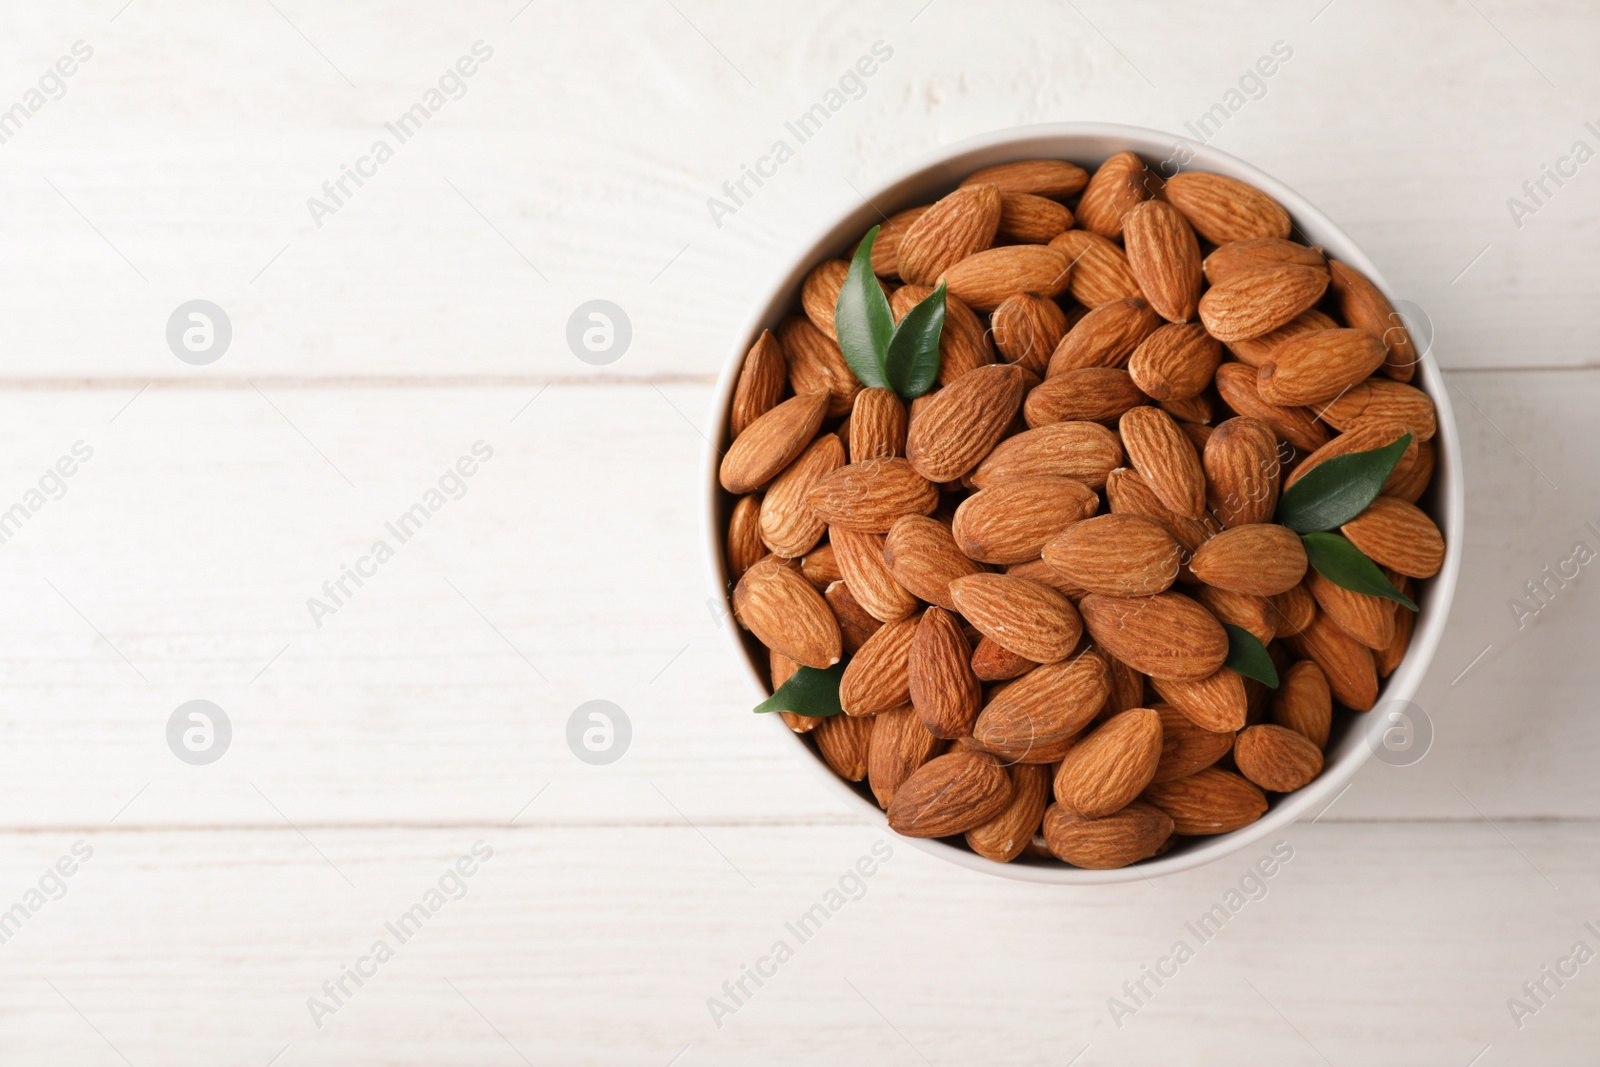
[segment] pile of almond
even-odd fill
[[[1179,836],[1229,833],[1263,816],[1269,796],[1300,789],[1320,774],[1337,707],[1365,712],[1405,653],[1415,615],[1391,600],[1350,591],[1309,568],[1299,534],[1273,521],[1279,494],[1326,460],[1411,438],[1379,497],[1340,530],[1405,594],[1441,567],[1445,542],[1418,504],[1434,471],[1435,406],[1411,381],[1419,356],[1392,305],[1363,274],[1292,238],[1291,216],[1268,194],[1230,177],[1189,171],[1162,181],[1127,151],[1089,172],[1067,161],[1035,160],[982,169],[937,202],[884,220],[869,260],[897,320],[942,283],[948,288],[936,387],[908,404],[890,389],[862,387],[836,344],[834,313],[850,260],[824,260],[805,279],[797,312],[754,341],[735,385],[720,479],[726,494],[726,565],[736,619],[765,649],[774,691],[801,668],[842,668],[837,715],[783,713],[841,778],[866,784],[899,834],[958,839],[995,862],[1027,856],[1090,868],[1120,867],[1166,852]],[[1276,690],[1230,669],[1228,623],[1265,645],[1279,680]]]

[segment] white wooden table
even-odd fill
[[[1600,739],[1595,578],[1580,572],[1520,627],[1510,604],[1583,542],[1600,550],[1594,339],[1600,320],[1600,162],[1531,199],[1522,187],[1595,132],[1600,18],[1575,0],[1523,8],[1500,0],[1124,6],[905,0],[787,5],[678,0],[602,4],[96,0],[7,6],[0,41],[0,112],[23,105],[0,149],[0,512],[24,504],[0,548],[5,699],[0,705],[0,911],[0,1041],[0,1063],[59,1065],[570,1064],[1210,1064],[1238,1058],[1281,1064],[1593,1064],[1600,1030],[1600,962],[1551,982],[1578,940],[1600,951]],[[1469,528],[1455,614],[1420,701],[1437,731],[1428,758],[1404,769],[1371,763],[1329,811],[1283,836],[1293,858],[1205,944],[1186,928],[1237,886],[1265,847],[1179,877],[1091,893],[1017,884],[958,870],[897,843],[864,887],[802,945],[786,930],[883,836],[854,820],[748,712],[751,694],[707,605],[698,527],[701,433],[731,333],[784,257],[877,177],[952,139],[1024,122],[1092,118],[1182,131],[1281,40],[1293,54],[1221,127],[1214,142],[1280,176],[1337,218],[1432,321],[1465,438]],[[863,90],[718,226],[706,205],[879,40],[893,51]],[[493,455],[318,626],[307,606],[480,441]],[[224,308],[234,333],[223,358],[200,367],[175,359],[164,334],[174,308],[200,297]],[[593,698],[625,708],[634,732],[623,759],[590,767],[568,751],[567,716]],[[614,364],[582,363],[564,341],[568,315],[592,298],[625,308],[633,342]],[[168,716],[195,698],[224,708],[234,735],[221,760],[189,766],[167,748]],[[482,41],[479,56],[403,143],[388,129]],[[403,944],[388,928],[443,878],[451,894]],[[736,1002],[724,991],[783,938],[796,952]],[[1127,992],[1183,938],[1195,956],[1137,1001]],[[369,174],[328,212],[306,206],[348,166]],[[60,480],[46,473],[80,441],[93,455]],[[46,73],[80,41],[93,53],[58,81]],[[478,841],[493,857],[447,877]]]

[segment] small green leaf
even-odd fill
[[[1278,521],[1302,534],[1335,529],[1359,515],[1375,499],[1412,440],[1412,435],[1408,433],[1388,445],[1378,449],[1335,457],[1318,465],[1282,494],[1278,507]]]
[[[839,689],[845,664],[840,663],[826,669],[818,669],[802,666],[770,697],[752,710],[758,713],[785,711],[809,717],[828,717],[840,714],[842,710],[839,697]]]
[[[925,394],[937,380],[941,359],[939,344],[946,311],[946,287],[942,283],[933,293],[913,307],[895,327],[888,345],[885,370],[890,386],[904,399],[911,400]]]
[[[889,383],[884,370],[886,356],[895,327],[890,307],[871,265],[871,252],[880,228],[875,225],[860,241],[835,304],[835,334],[842,354],[857,378],[867,387],[888,388]]]
[[[1302,536],[1309,562],[1318,573],[1340,587],[1359,593],[1393,600],[1415,612],[1419,609],[1415,603],[1393,586],[1373,562],[1353,544],[1341,535],[1324,532],[1312,532]]]
[[[1258,681],[1274,689],[1279,687],[1279,679],[1270,655],[1260,641],[1248,631],[1235,625],[1224,623],[1224,628],[1227,632],[1229,648],[1225,666],[1242,675]]]

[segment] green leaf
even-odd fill
[[[1235,625],[1224,623],[1224,628],[1227,632],[1229,649],[1225,665],[1240,674],[1263,683],[1273,689],[1279,688],[1279,679],[1270,655],[1260,641],[1248,631]]]
[[[840,684],[845,664],[840,663],[821,670],[802,665],[773,695],[753,709],[757,713],[784,711],[810,717],[828,717],[840,714],[842,710],[839,697]]]
[[[1359,593],[1392,600],[1414,611],[1418,611],[1417,605],[1392,585],[1375,564],[1353,544],[1341,535],[1324,532],[1312,532],[1302,536],[1309,562],[1318,573],[1340,587]]]
[[[888,301],[871,266],[871,252],[880,228],[875,225],[860,241],[835,304],[835,334],[842,354],[856,377],[867,387],[886,388],[890,385],[883,368],[895,325]]]
[[[1335,457],[1318,465],[1282,494],[1278,506],[1277,521],[1302,534],[1335,529],[1359,515],[1376,497],[1411,442],[1413,436],[1409,432],[1383,448]]]
[[[895,327],[888,345],[885,371],[891,387],[905,400],[912,400],[926,393],[937,380],[941,359],[939,344],[946,311],[946,287],[942,283],[933,293],[913,307]]]

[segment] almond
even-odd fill
[[[1152,804],[1135,801],[1121,810],[1099,819],[1086,819],[1058,804],[1050,806],[1045,813],[1042,826],[1044,837],[1051,853],[1065,862],[1084,869],[1113,869],[1123,867],[1158,854],[1171,840],[1174,825],[1172,818]]]
[[[1073,213],[1059,202],[1030,193],[1001,192],[1001,214],[998,233],[1002,236],[1021,242],[1043,244],[1073,226]]]
[[[854,655],[860,648],[883,624],[866,611],[851,591],[847,582],[841,579],[832,583],[823,590],[823,595],[841,630],[842,648],[845,655]]]
[[[836,336],[834,313],[839,294],[851,264],[847,259],[824,260],[813,268],[804,280],[801,292],[801,306],[809,320],[825,337],[832,338]]]
[[[1399,606],[1393,601],[1352,591],[1337,585],[1313,569],[1306,574],[1305,583],[1322,611],[1358,642],[1375,651],[1384,649],[1393,641],[1395,629],[1395,611]]]
[[[1431,398],[1420,390],[1400,382],[1379,378],[1372,378],[1351,387],[1319,411],[1320,419],[1341,432],[1348,432],[1370,422],[1398,422],[1406,425],[1419,441],[1427,441],[1434,437],[1437,429],[1436,411]]]
[[[1042,376],[1052,353],[1068,329],[1067,317],[1055,301],[1034,293],[1018,293],[1007,298],[991,313],[992,340],[1007,362],[1016,363]]]
[[[1394,471],[1383,487],[1382,494],[1410,503],[1416,503],[1430,484],[1435,464],[1436,449],[1433,441],[1421,441],[1416,443],[1415,450],[1408,448]]]
[[[1213,616],[1195,601],[1179,593],[1167,592],[1148,597],[1124,598],[1093,594],[1084,597],[1079,606],[1084,623],[1093,639],[1109,653],[1145,675],[1184,680],[1204,680],[1222,667],[1228,653],[1227,634]]]
[[[1178,515],[1165,506],[1138,472],[1123,467],[1109,473],[1106,485],[1108,503],[1113,514],[1135,515],[1150,519],[1162,527],[1190,554],[1211,535],[1204,522]]]
[[[1219,246],[1204,259],[1203,269],[1206,280],[1214,286],[1243,274],[1262,269],[1279,266],[1307,266],[1326,271],[1329,265],[1320,250],[1284,239],[1273,237],[1261,237],[1227,242]]]
[[[817,589],[824,590],[834,582],[841,580],[842,575],[838,569],[834,551],[830,544],[823,543],[804,556],[801,560],[802,575]]]
[[[824,434],[819,437],[775,479],[761,501],[759,522],[761,540],[774,554],[788,558],[797,558],[810,551],[821,539],[828,525],[809,505],[808,495],[813,486],[826,474],[845,465],[845,450],[836,435]]]
[[[962,259],[990,246],[998,230],[1001,208],[1000,192],[992,185],[980,184],[962,187],[941,199],[913,222],[898,245],[898,272],[907,282],[933,285],[942,273]]]
[[[991,184],[1002,193],[1027,193],[1057,199],[1069,197],[1083,190],[1089,180],[1088,172],[1076,165],[1062,160],[1029,160],[997,165],[979,170],[961,182],[962,187],[980,184]]]
[[[820,331],[807,319],[789,318],[779,325],[778,337],[787,360],[790,383],[796,395],[824,391],[828,398],[827,417],[837,417],[847,414],[852,407],[855,394],[863,387],[848,366],[834,340]]]
[[[972,649],[955,618],[945,610],[934,606],[925,611],[918,623],[909,653],[909,696],[918,716],[931,734],[941,738],[960,738],[970,733],[982,700],[981,686],[970,665]]]
[[[1331,726],[1331,693],[1327,680],[1320,667],[1310,660],[1300,660],[1284,673],[1271,705],[1271,720],[1274,724],[1296,731],[1305,737],[1320,750],[1327,743]]]
[[[767,550],[761,539],[759,530],[760,498],[754,495],[739,497],[730,514],[727,542],[727,560],[730,579],[737,581],[751,565],[766,555]]]
[[[1017,764],[1006,769],[1012,785],[1012,799],[1006,808],[992,819],[966,833],[966,841],[973,851],[995,862],[1003,863],[1012,861],[1022,854],[1040,825],[1049,796],[1050,778],[1048,767]]]
[[[1307,572],[1307,558],[1299,535],[1285,526],[1271,523],[1260,523],[1233,527],[1222,532],[1201,545],[1190,564],[1195,577],[1208,584],[1233,591],[1260,596],[1270,596],[1285,592],[1299,583]]]
[[[1247,718],[1247,702],[1243,676],[1224,666],[1208,677],[1197,680],[1186,680],[1151,678],[1151,686],[1162,699],[1203,729],[1219,732],[1232,732],[1244,726]]]
[[[992,312],[1009,297],[1026,292],[1052,298],[1067,289],[1070,263],[1062,253],[1047,245],[1021,244],[990,248],[972,253],[944,270],[942,279],[951,294],[978,311]]]
[[[1047,380],[1028,392],[1023,412],[1028,426],[1034,428],[1064,421],[1116,422],[1129,410],[1145,403],[1148,398],[1137,388],[1128,372],[1119,368],[1094,367],[1067,371]]]
[[[904,452],[908,417],[904,403],[892,390],[881,388],[867,388],[857,394],[850,419],[849,440],[849,458],[855,462],[900,457]]]
[[[950,582],[950,589],[959,612],[982,633],[1019,655],[1039,663],[1052,663],[1066,658],[1074,649],[1082,632],[1082,624],[1077,611],[1061,593],[1041,584],[1000,574],[976,574]]]
[[[744,494],[765,485],[804,451],[820,427],[828,405],[828,394],[820,392],[791,398],[758,417],[737,436],[723,457],[719,470],[719,481],[729,493]]]
[[[1277,637],[1282,638],[1301,632],[1310,624],[1316,613],[1316,602],[1302,583],[1283,593],[1274,595],[1270,599],[1277,614],[1275,622]]]
[[[1323,769],[1323,756],[1320,748],[1298,732],[1277,725],[1263,724],[1249,727],[1239,733],[1234,748],[1235,761],[1240,771],[1248,780],[1268,791],[1284,793],[1299,789],[1311,782]]]
[[[871,265],[874,273],[880,276],[896,276],[899,272],[899,248],[906,234],[917,220],[930,209],[931,205],[920,205],[897,213],[882,223],[872,248]]]
[[[1199,324],[1181,323],[1162,326],[1141,341],[1128,360],[1129,373],[1142,391],[1159,401],[1190,399],[1199,395],[1209,386],[1221,361],[1221,344]]]
[[[1323,613],[1319,611],[1305,629],[1287,639],[1290,647],[1305,657],[1314,661],[1322,671],[1333,695],[1340,703],[1356,711],[1370,710],[1376,700],[1378,685],[1374,658],[1371,650],[1358,642]]]
[[[1291,487],[1313,469],[1330,459],[1355,452],[1375,450],[1392,443],[1410,431],[1404,424],[1392,421],[1374,421],[1363,423],[1349,432],[1338,435],[1303,459],[1285,479],[1284,489]],[[1399,465],[1384,486],[1386,492],[1401,473],[1401,467],[1417,452],[1418,446],[1414,439],[1403,454]]]
[[[840,684],[839,694],[841,706],[847,715],[867,716],[902,706],[910,701],[909,665],[913,644],[920,622],[915,616],[884,624],[860,648],[846,666]]]
[[[1437,526],[1429,516],[1414,505],[1401,500],[1379,496],[1358,517],[1343,525],[1340,530],[1348,540],[1375,562],[1413,578],[1428,578],[1437,574],[1443,563],[1445,552],[1444,541]]]
[[[1406,610],[1396,610],[1395,615],[1395,636],[1384,649],[1376,651],[1374,657],[1376,670],[1380,677],[1386,677],[1394,671],[1405,657],[1415,625],[1416,613]],[[1402,593],[1414,597],[1411,579],[1390,571],[1390,579]]]
[[[972,729],[973,740],[990,752],[1010,762],[1041,763],[1057,761],[1081,731],[1088,726],[1111,693],[1110,676],[1105,660],[1091,651],[1065,661],[1036,667],[1010,684],[984,707]]]
[[[1329,273],[1312,267],[1284,266],[1263,269],[1234,277],[1219,285],[1212,286],[1198,302],[1199,317],[1212,335],[1225,342],[1258,337],[1283,326],[1317,303],[1328,286]]]
[[[1015,435],[999,443],[971,474],[973,487],[986,489],[1011,480],[1044,477],[1069,478],[1095,489],[1103,487],[1110,472],[1121,464],[1123,457],[1120,442],[1114,433],[1098,423],[1074,421],[1054,423]]]
[[[1167,179],[1165,190],[1166,199],[1179,209],[1197,231],[1210,242],[1220,246],[1230,242],[1265,237],[1288,238],[1291,228],[1290,216],[1273,198],[1246,183],[1222,175],[1198,172],[1184,172]]]
[[[1020,677],[1037,666],[1035,662],[1010,651],[988,637],[982,637],[975,647],[971,661],[974,673],[981,681],[988,682],[1004,681]]]
[[[1132,667],[1108,654],[1102,648],[1101,654],[1107,663],[1111,679],[1112,691],[1100,713],[1102,717],[1145,705],[1144,695],[1145,677]]]
[[[763,644],[804,665],[821,669],[838,662],[841,654],[841,638],[838,624],[824,599],[801,575],[796,567],[775,556],[767,556],[750,567],[740,579],[734,590],[733,605],[737,617]]]
[[[1277,636],[1278,610],[1270,598],[1231,591],[1207,585],[1200,585],[1193,590],[1195,598],[1223,623],[1240,627],[1255,636],[1265,647]]]
[[[771,687],[774,693],[799,669],[801,665],[772,650],[768,650]],[[821,718],[803,715],[788,711],[778,712],[792,731],[796,733],[806,733],[815,729]]]
[[[1199,247],[1193,230],[1178,210],[1165,201],[1149,200],[1134,206],[1123,219],[1124,241],[1129,266],[1151,305],[1162,318],[1174,323],[1189,322],[1195,318],[1202,282],[1202,265]]]
[[[1148,196],[1145,164],[1135,153],[1124,151],[1112,155],[1093,173],[1079,201],[1078,222],[1084,229],[1107,238],[1122,237],[1125,216]]]
[[[1003,812],[1011,800],[1012,786],[1005,770],[993,756],[966,748],[958,748],[917,768],[896,791],[886,813],[889,827],[904,836],[934,838],[959,834],[983,825]]]
[[[886,538],[884,550],[885,561],[896,581],[915,596],[950,611],[956,610],[947,586],[954,579],[981,572],[985,569],[960,551],[948,526],[938,520],[924,516],[905,516],[896,522]]]
[[[1098,494],[1080,482],[1064,477],[1013,478],[990,488],[979,490],[960,504],[955,513],[952,533],[963,553],[977,561],[995,564],[1019,563],[1039,557],[1045,545],[1056,534],[1094,513],[1098,507]]]
[[[1255,418],[1267,424],[1281,438],[1303,452],[1312,452],[1326,444],[1330,438],[1326,430],[1318,421],[1314,413],[1304,408],[1279,406],[1264,400],[1259,393],[1256,370],[1241,363],[1224,363],[1217,368],[1215,383],[1222,400],[1237,413]]]
[[[1069,262],[1068,289],[1078,302],[1090,308],[1129,297],[1142,296],[1142,292],[1121,248],[1103,236],[1084,230],[1072,229],[1061,234],[1050,242],[1049,247],[1063,254]]]
[[[1178,515],[1199,520],[1205,513],[1205,479],[1200,460],[1193,445],[1169,414],[1152,407],[1135,407],[1125,413],[1119,423],[1120,434],[1131,464],[1165,506]]]
[[[1300,314],[1286,324],[1258,337],[1237,339],[1227,344],[1228,351],[1240,362],[1257,369],[1269,359],[1278,346],[1292,337],[1311,331],[1337,328],[1340,324],[1317,309],[1313,308]]]
[[[874,796],[882,808],[888,807],[900,785],[939,752],[942,742],[927,731],[912,708],[905,707],[880,713],[869,720],[872,724],[868,756],[868,780]]]
[[[935,393],[925,407],[915,413],[910,422],[906,453],[911,466],[929,482],[948,482],[973,469],[1003,435],[1022,402],[1024,388],[1021,370],[1013,365],[1001,364],[975,369]]]
[[[940,340],[940,362],[938,381],[945,385],[974,368],[995,362],[995,356],[982,321],[968,306],[952,295],[946,294],[945,321]],[[890,298],[891,313],[897,323],[912,309],[935,291],[931,286],[907,284],[896,290]]]
[[[1148,596],[1170,588],[1179,570],[1180,546],[1161,525],[1145,517],[1125,514],[1110,514],[1077,521],[1048,541],[1043,550],[1045,561],[1073,584],[1091,592],[1123,597]]]
[[[1067,810],[1086,818],[1100,818],[1126,807],[1150,784],[1160,760],[1162,749],[1161,719],[1156,711],[1146,708],[1136,708],[1113,716],[1072,747],[1062,759],[1053,781],[1056,800]]]
[[[841,777],[848,781],[859,782],[867,776],[870,743],[873,727],[871,719],[836,715],[822,720],[812,732],[824,761]]]
[[[938,488],[915,471],[905,459],[868,459],[841,467],[821,477],[809,492],[807,499],[812,509],[830,525],[865,533],[886,533],[904,514],[930,514],[938,504]]]
[[[1132,297],[1104,304],[1090,311],[1065,334],[1050,357],[1046,372],[1047,378],[1072,370],[1090,367],[1118,367],[1124,365],[1133,351],[1161,325],[1161,319],[1142,297]]]
[[[1308,332],[1291,338],[1278,347],[1258,371],[1258,387],[1261,397],[1270,403],[1291,407],[1323,403],[1339,396],[1344,390],[1362,381],[1382,364],[1384,353],[1382,343],[1363,331],[1351,329],[1333,329]]]
[[[890,622],[905,618],[917,609],[917,599],[894,579],[884,560],[884,539],[881,535],[859,532],[838,527],[830,527],[829,539],[835,550],[836,560],[854,597],[871,616],[883,622]]]
[[[1217,520],[1225,527],[1271,522],[1278,501],[1281,466],[1276,435],[1266,423],[1248,416],[1238,416],[1220,423],[1205,445],[1202,462],[1207,481],[1208,504]]]
[[[1160,717],[1162,730],[1162,751],[1152,782],[1161,783],[1177,780],[1214,765],[1232,750],[1235,734],[1230,730],[1218,732],[1204,729],[1196,725],[1185,715],[1169,705],[1161,704],[1155,708]]]
[[[1063,594],[1075,605],[1088,591],[1065,577],[1042,559],[1039,558],[1005,566],[1004,571],[1007,575],[1032,581],[1048,586]]]
[[[1188,836],[1220,834],[1239,829],[1259,819],[1268,807],[1266,799],[1258,787],[1236,774],[1213,767],[1174,781],[1151,785],[1142,798],[1164,811],[1173,819],[1175,832]]]
[[[1382,368],[1387,377],[1403,383],[1412,380],[1420,357],[1406,327],[1388,299],[1368,278],[1347,264],[1330,260],[1331,286],[1341,314],[1351,327],[1367,332],[1385,346],[1386,353]]]
[[[787,382],[788,368],[781,346],[770,330],[764,330],[745,357],[735,389],[730,410],[730,428],[735,438],[754,421],[778,404]]]

